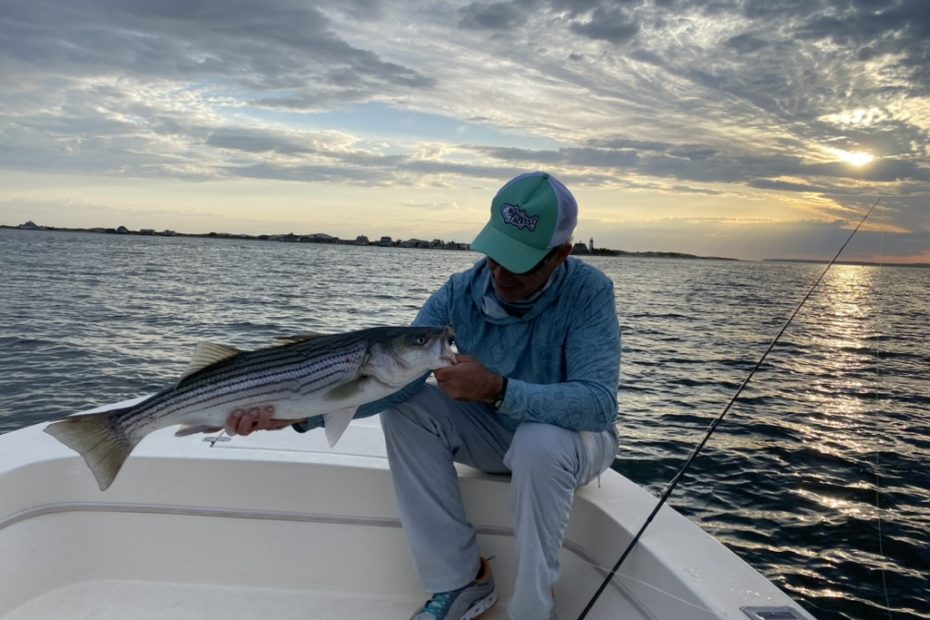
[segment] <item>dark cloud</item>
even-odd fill
[[[522,164],[536,163],[550,165],[561,163],[565,161],[564,153],[557,151],[552,151],[534,150],[512,147],[485,147],[473,146],[472,150],[496,159],[511,162],[518,162]]]
[[[605,138],[592,139],[588,143],[591,147],[610,149],[634,149],[640,151],[665,151],[670,145],[664,142],[637,140],[624,137],[609,137]]]
[[[666,188],[660,188],[665,190],[669,190],[676,193],[696,194],[713,195],[719,195],[723,192],[709,189],[678,184],[676,184]]]
[[[782,20],[790,26],[790,32],[793,37],[803,40],[828,41],[850,52],[852,57],[864,61],[880,55],[889,55],[901,59],[896,63],[909,74],[910,87],[923,94],[930,91],[930,6],[925,0],[822,0],[818,2],[781,4],[774,3],[768,16]],[[797,7],[804,3],[809,9],[799,15]]]
[[[344,0],[332,8],[343,12],[354,19],[367,20],[377,20],[385,16],[384,5],[382,0]]]
[[[735,13],[741,13],[752,20],[767,20],[771,23],[784,23],[785,17],[790,16],[797,19],[802,19],[810,15],[818,13],[822,8],[822,2],[818,0],[736,0],[730,3],[724,3],[732,5],[727,9]]]
[[[808,192],[817,191],[817,187],[804,183],[791,182],[775,179],[753,179],[748,182],[748,186],[763,189],[790,192]]]
[[[219,128],[212,132],[206,142],[208,146],[227,149],[238,150],[253,153],[262,153],[271,152],[290,155],[298,155],[314,152],[307,145],[296,139],[284,136],[275,135],[267,130],[251,130],[240,128]]]
[[[739,53],[755,53],[770,45],[769,41],[753,33],[742,33],[727,40],[723,45]]]
[[[606,41],[615,45],[622,45],[632,40],[640,32],[640,25],[636,20],[624,7],[610,4],[596,8],[587,19],[573,21],[571,25],[572,31],[583,36],[593,39]]]
[[[630,54],[631,59],[661,67],[662,67],[666,64],[662,57],[658,53],[643,49],[635,49]]]
[[[170,2],[149,1],[36,0],[6,5],[0,19],[0,54],[21,63],[17,70],[28,76],[32,67],[69,76],[130,75],[134,77],[208,81],[220,79],[259,91],[304,90],[323,83],[331,94],[330,101],[340,92],[347,101],[412,88],[428,88],[433,81],[414,70],[379,58],[373,53],[349,44],[331,30],[330,20],[318,9],[303,3],[275,0],[256,4],[245,0]],[[345,76],[341,85],[333,78]]]
[[[483,3],[474,2],[459,9],[460,18],[459,25],[464,28],[480,30],[503,31],[518,27],[524,20],[524,15],[517,6],[509,2]]]
[[[582,148],[566,148],[553,151],[500,147],[472,147],[474,151],[478,152],[496,159],[530,165],[536,164],[606,168],[628,168],[635,167],[639,159],[638,153],[628,149]]]
[[[307,182],[323,182],[344,183],[349,182],[359,185],[374,185],[385,182],[391,177],[385,171],[357,168],[349,168],[345,166],[328,164],[310,164],[287,166],[268,163],[260,163],[241,166],[229,166],[224,169],[228,176],[261,179],[270,179],[282,181]]]

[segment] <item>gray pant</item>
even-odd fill
[[[559,553],[571,508],[575,488],[588,483],[611,465],[619,443],[614,432],[574,432],[551,424],[523,423],[514,433],[500,424],[496,414],[483,404],[454,401],[432,385],[426,385],[412,397],[382,414],[381,418],[399,511],[418,575],[426,590],[435,593],[461,588],[475,578],[480,562],[475,532],[465,514],[453,460],[490,473],[512,473],[511,498],[515,521],[516,573],[513,594],[508,605],[508,616],[515,620],[550,619],[553,609],[551,590],[559,575]]]

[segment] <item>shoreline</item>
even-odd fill
[[[158,231],[151,229],[130,230],[124,227],[115,228],[71,228],[35,225],[32,221],[19,226],[0,224],[0,229],[32,231],[109,234],[135,236],[182,237],[194,238],[225,239],[302,243],[319,243],[323,244],[403,248],[464,251],[470,251],[470,244],[453,241],[412,239],[402,240],[385,236],[376,241],[372,241],[362,234],[353,240],[344,239],[323,233],[300,235],[292,233],[264,235],[253,235],[242,233],[211,232],[207,233],[187,233],[170,230]],[[740,262],[823,264],[830,263],[828,259],[800,258],[765,258],[755,261],[719,256],[703,256],[677,252],[659,251],[629,251],[605,248],[588,248],[584,243],[576,243],[572,254],[578,256],[597,256],[637,258],[655,258],[679,260],[708,260]],[[852,260],[837,260],[834,264],[852,266],[922,268],[930,268],[930,263],[916,262],[887,262]]]
[[[928,268],[930,268],[930,263],[914,262],[916,263],[898,263],[871,261],[836,260],[834,264],[839,265],[861,266],[884,267]],[[828,264],[830,261],[826,259],[804,259],[782,258],[766,258],[759,261],[766,263],[795,263],[818,264]]]
[[[73,228],[40,226],[28,221],[26,224],[15,226],[0,224],[0,229],[34,231],[108,234],[138,236],[183,237],[197,238],[246,240],[299,243],[322,243],[326,244],[364,246],[470,251],[470,244],[436,239],[429,241],[419,239],[397,240],[384,236],[376,241],[372,241],[362,234],[353,240],[345,239],[322,233],[303,235],[293,234],[252,235],[241,233],[224,233],[220,232],[200,233],[184,233],[171,230],[157,231],[150,229],[131,230],[121,226],[117,228]],[[603,256],[645,258],[659,258],[683,260],[715,260],[737,262],[741,259],[713,256],[702,256],[684,253],[663,251],[647,251],[639,252],[602,248],[588,248],[584,243],[576,243],[572,254],[583,256]]]

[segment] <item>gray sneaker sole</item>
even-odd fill
[[[475,602],[461,618],[461,620],[473,620],[491,609],[497,603],[497,594],[492,592],[491,594],[486,597]]]

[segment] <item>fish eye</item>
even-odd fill
[[[427,339],[425,335],[420,335],[416,336],[414,340],[415,344],[419,345],[423,345],[427,343]]]

